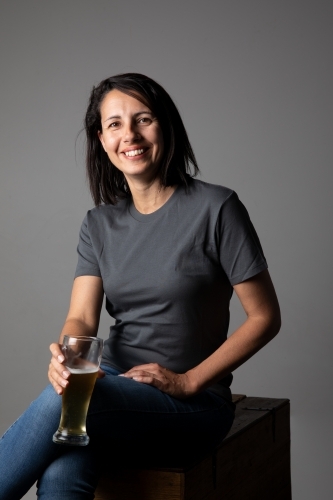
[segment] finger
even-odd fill
[[[63,392],[66,385],[68,385],[68,381],[65,380],[60,377],[59,376],[55,371],[51,364],[50,365],[48,375],[49,380],[57,394],[61,395]]]
[[[58,375],[67,380],[70,375],[70,371],[61,363],[59,363],[59,362],[56,358],[52,357],[50,362],[50,366],[52,365],[53,368],[55,372],[57,372]]]
[[[131,369],[121,375],[126,376],[132,378],[133,375],[138,373],[140,372],[144,372],[153,373],[157,375],[159,374],[163,374],[166,370],[165,368],[156,363],[149,363],[151,364],[138,365],[131,368]]]
[[[168,390],[169,382],[163,374],[156,374],[141,370],[133,370],[131,374],[124,374],[125,378],[130,378],[135,381],[149,385],[151,385],[165,392],[169,391]]]
[[[52,360],[49,365],[49,371],[48,373],[50,378],[63,387],[66,387],[68,384],[68,380],[70,376],[70,372],[67,370],[62,370],[60,373],[54,368]]]
[[[131,369],[131,370],[119,375],[128,378],[132,378],[144,376],[151,376],[155,375],[155,376],[157,375],[150,372],[139,369]]]
[[[100,368],[99,368],[97,376],[97,378],[104,378],[105,376],[105,372]]]
[[[49,365],[48,376],[49,380],[55,389],[58,394],[62,393],[62,389],[60,392],[60,389],[67,387],[68,383],[68,379],[70,376],[70,372],[61,364],[54,358],[52,357]]]
[[[57,394],[61,395],[63,392],[63,390],[68,384],[67,378],[70,376],[70,372],[64,367],[63,363],[65,359],[61,349],[61,345],[57,343],[52,343],[50,346],[50,350],[52,354],[52,357],[49,365],[48,376],[50,382],[53,386]]]
[[[136,370],[145,370],[149,371],[158,369],[159,368],[163,368],[157,363],[150,363],[146,364],[138,365],[133,366],[130,370],[127,371]]]
[[[60,396],[63,394],[64,390],[65,389],[58,384],[53,381],[53,383],[50,379],[50,381],[56,393]]]
[[[60,362],[58,363],[63,363],[65,359],[65,358],[62,352],[61,347],[60,345],[56,343],[52,343],[49,348],[51,352],[53,357],[56,358]]]
[[[137,373],[139,374],[135,374],[132,378],[133,380],[138,382],[153,386],[163,391],[165,391],[166,388],[162,380],[159,379],[154,376],[154,374],[144,373]]]

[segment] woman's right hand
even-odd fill
[[[61,349],[61,345],[57,343],[52,343],[50,346],[50,350],[52,354],[52,357],[49,365],[48,376],[50,382],[53,386],[57,394],[62,395],[64,388],[69,384],[68,380],[70,373],[66,368],[63,363],[65,359]]]
[[[64,389],[69,383],[70,372],[63,363],[65,359],[61,349],[61,345],[57,343],[52,343],[50,346],[50,350],[52,354],[52,357],[49,365],[48,376],[50,382],[53,386],[57,394],[62,395]],[[105,376],[105,372],[99,367],[97,378],[102,378]]]

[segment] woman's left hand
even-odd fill
[[[127,378],[132,378],[133,380],[153,386],[173,397],[183,399],[195,394],[191,386],[189,378],[187,374],[178,374],[155,363],[151,363],[133,367],[133,368],[121,375]]]

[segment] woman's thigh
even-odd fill
[[[155,460],[168,462],[171,457],[177,456],[181,460],[194,453],[200,453],[203,448],[208,449],[215,445],[224,438],[231,426],[233,419],[233,412],[229,405],[222,398],[213,396],[207,391],[185,400],[178,400],[169,396],[155,388],[118,375],[115,370],[103,367],[107,372],[105,378],[97,380],[88,414],[87,429],[94,447],[104,449],[107,444],[113,451],[112,455],[118,460],[125,456],[127,461],[129,454],[135,456],[138,452],[143,460],[153,456]]]

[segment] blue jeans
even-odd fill
[[[232,405],[213,393],[206,391],[185,400],[178,400],[169,396],[155,388],[123,377],[118,377],[119,372],[107,366],[102,366],[107,376],[97,380],[90,405],[87,420],[87,431],[91,441],[85,448],[54,444],[51,437],[58,427],[61,411],[61,399],[50,384],[14,424],[9,428],[0,441],[0,500],[19,500],[37,480],[39,500],[92,500],[99,476],[104,467],[121,464],[148,465],[152,461],[167,466],[169,461],[180,463],[204,448],[208,450],[222,440],[231,427],[234,415]],[[108,455],[107,465],[101,459]]]

